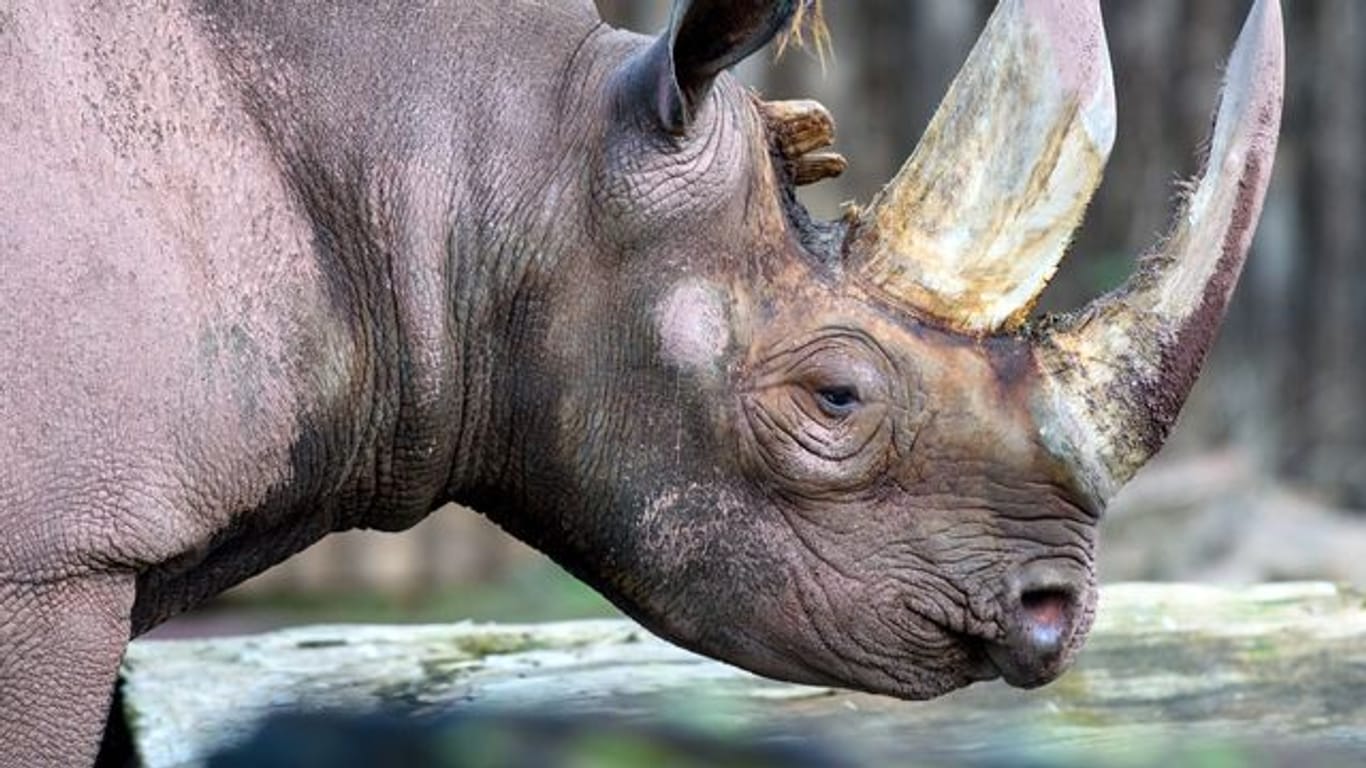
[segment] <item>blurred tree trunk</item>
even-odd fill
[[[664,0],[597,0],[597,6],[603,19],[614,26],[647,33],[657,31],[667,17],[669,3]]]
[[[1313,356],[1308,367],[1311,390],[1297,392],[1297,401],[1312,407],[1291,444],[1290,467],[1303,460],[1314,479],[1330,486],[1343,485],[1353,492],[1358,502],[1366,502],[1366,334],[1366,154],[1362,143],[1366,142],[1366,10],[1358,0],[1322,0],[1296,9],[1308,17],[1303,25],[1313,36],[1302,44],[1308,114],[1294,125],[1306,155],[1303,208],[1302,246],[1298,254],[1301,264],[1293,276],[1301,280],[1302,310],[1307,326],[1302,336]],[[1291,353],[1283,360],[1287,383],[1302,389],[1302,365]]]

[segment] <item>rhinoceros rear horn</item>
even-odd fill
[[[661,125],[671,133],[684,134],[702,106],[716,77],[760,49],[798,18],[807,0],[674,0],[669,28],[653,45],[639,65],[646,96]]]
[[[1001,0],[911,158],[855,224],[848,240],[849,267],[869,289],[933,322],[957,331],[980,335],[1020,326],[1056,269],[1099,181],[1114,139],[1115,115],[1113,82],[1098,0]]]

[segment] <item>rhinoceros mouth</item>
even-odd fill
[[[970,683],[989,682],[1001,679],[1006,676],[1001,667],[995,660],[992,649],[997,643],[978,637],[967,635],[951,635],[958,646],[963,648],[969,662],[965,665],[965,671]]]
[[[958,634],[953,636],[955,643],[963,650],[967,660],[963,668],[967,684],[1003,680],[1012,687],[1024,689],[1038,688],[1054,681],[1070,668],[1070,662],[1064,653],[1047,663],[1028,663],[1021,660],[1018,650],[1006,643],[975,636]]]

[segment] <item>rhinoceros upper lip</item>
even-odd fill
[[[1036,688],[1049,683],[1058,677],[1064,667],[1056,662],[1031,666],[1016,659],[1013,650],[1004,644],[987,642],[984,647],[987,657],[1003,679],[1013,687],[1028,689]]]

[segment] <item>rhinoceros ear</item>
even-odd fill
[[[792,22],[807,0],[675,0],[668,29],[650,49],[641,65],[646,95],[655,114],[664,128],[674,134],[684,133],[702,106],[716,77],[761,48]]]

